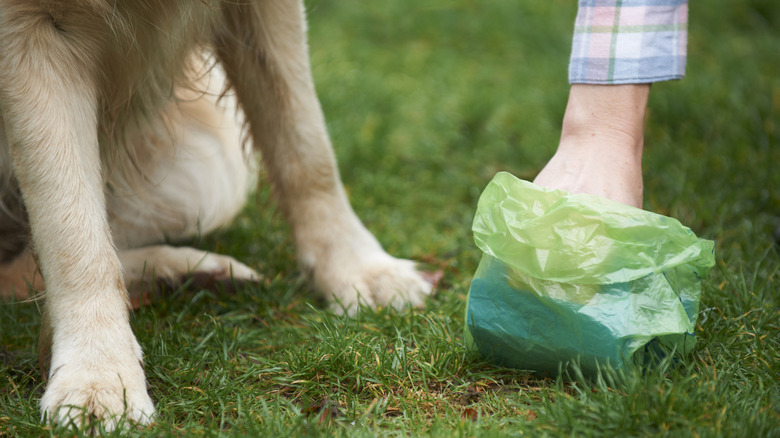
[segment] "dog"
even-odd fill
[[[172,281],[196,274],[216,280],[256,281],[259,274],[231,257],[165,244],[208,232],[228,223],[242,207],[255,181],[253,152],[258,150],[281,211],[290,224],[300,266],[333,306],[353,313],[361,306],[422,306],[433,287],[412,261],[390,257],[353,212],[343,188],[310,71],[303,1],[299,0],[0,0],[0,290],[23,298],[28,288],[45,289],[44,323],[50,336],[50,361],[46,388],[40,402],[44,422],[80,426],[98,420],[110,431],[123,418],[142,425],[154,421],[154,405],[147,392],[140,347],[130,328],[128,292],[156,280]]]

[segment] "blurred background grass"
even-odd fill
[[[466,294],[479,257],[469,230],[480,191],[498,170],[531,180],[555,150],[568,91],[567,64],[576,4],[572,1],[438,0],[381,2],[309,0],[310,44],[315,79],[345,183],[356,211],[391,254],[417,259],[446,274],[425,312],[398,314],[385,308],[350,321],[324,312],[297,269],[290,237],[262,181],[255,200],[230,228],[195,242],[202,248],[232,254],[265,274],[264,283],[231,296],[204,291],[178,292],[135,313],[132,321],[145,352],[151,391],[160,412],[157,425],[132,435],[216,435],[483,436],[509,435],[702,436],[778,436],[780,420],[778,304],[780,258],[773,234],[780,221],[780,148],[778,142],[780,103],[780,8],[774,0],[713,0],[691,2],[688,74],[683,81],[654,84],[650,99],[645,152],[645,209],[679,218],[701,237],[716,240],[717,265],[704,285],[698,332],[701,341],[689,361],[676,370],[637,371],[612,386],[575,379],[555,381],[490,366],[463,350],[461,335]],[[35,304],[0,304],[0,435],[36,436],[61,433],[38,426],[37,398],[43,391],[34,353],[39,317]]]

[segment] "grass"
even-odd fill
[[[465,351],[462,342],[463,313],[469,284],[479,258],[469,231],[479,192],[497,170],[532,179],[555,149],[567,93],[566,67],[575,7],[573,2],[439,0],[378,2],[308,0],[313,70],[345,184],[357,212],[391,253],[420,260],[446,273],[437,294],[423,311],[400,313],[386,309],[365,312],[353,319],[333,316],[312,293],[296,266],[290,236],[264,187],[232,227],[196,242],[200,247],[237,256],[266,275],[263,284],[228,295],[206,291],[177,291],[172,297],[135,312],[131,321],[144,349],[151,395],[160,413],[155,426],[127,433],[140,436],[516,436],[651,436],[780,436],[779,252],[772,233],[780,223],[780,117],[779,7],[769,0],[691,2],[688,78],[653,86],[647,125],[645,164],[646,209],[677,217],[700,236],[716,240],[717,265],[704,284],[696,350],[681,366],[605,375],[595,381],[576,378],[547,379],[491,365]],[[0,303],[0,436],[69,435],[40,425],[37,401],[43,390],[36,354],[39,309],[33,304]]]

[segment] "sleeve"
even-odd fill
[[[569,71],[569,83],[606,84],[648,83],[682,78],[685,73],[687,42],[688,0],[580,0],[575,25]]]

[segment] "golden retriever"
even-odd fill
[[[432,287],[411,261],[390,257],[354,214],[340,179],[310,71],[303,3],[293,0],[0,0],[0,281],[2,293],[24,296],[28,286],[46,289],[44,320],[51,332],[51,357],[47,386],[40,405],[44,419],[53,423],[82,425],[94,418],[110,429],[123,417],[145,425],[154,419],[154,406],[147,392],[140,347],[129,325],[127,286],[149,281],[149,277],[176,279],[194,273],[220,279],[255,280],[255,271],[228,256],[163,245],[223,226],[240,210],[254,179],[252,152],[258,148],[282,212],[291,225],[300,265],[326,297],[351,313],[361,305],[420,306]],[[44,283],[32,275],[39,270]]]

